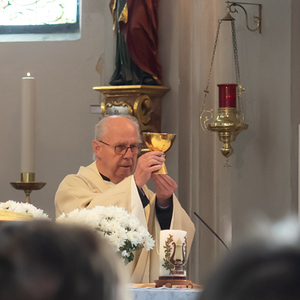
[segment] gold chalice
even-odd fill
[[[144,132],[143,135],[144,140],[146,145],[149,149],[151,151],[162,151],[165,153],[170,149],[175,139],[176,135],[177,134],[162,133]],[[163,163],[162,167],[158,172],[157,170],[156,174],[168,174],[165,164],[166,163]]]

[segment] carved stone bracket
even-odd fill
[[[161,100],[163,96],[170,88],[163,86],[130,85],[132,86],[103,86],[93,87],[93,90],[101,92],[104,96],[104,98],[100,100],[101,104],[101,110],[103,115],[110,114],[129,114],[134,116],[138,119],[140,126],[142,132],[150,131],[151,132],[161,132]]]

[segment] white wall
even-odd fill
[[[259,212],[265,214],[272,219],[276,219],[291,211],[292,205],[292,194],[291,183],[295,168],[291,163],[292,141],[296,136],[292,136],[291,111],[291,68],[293,63],[291,53],[291,1],[263,1],[263,30],[261,35],[255,35],[239,27],[238,35],[240,48],[240,57],[243,82],[247,89],[245,93],[245,108],[249,129],[240,135],[235,145],[236,154],[233,161],[236,167],[232,170],[231,184],[233,223],[233,235],[242,234],[247,218],[251,219]]]

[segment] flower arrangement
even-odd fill
[[[134,252],[144,248],[148,251],[154,247],[154,241],[145,227],[141,225],[139,219],[131,213],[128,213],[123,207],[111,206],[106,207],[102,206],[96,206],[91,209],[76,209],[68,214],[63,214],[56,219],[56,222],[85,224],[93,228],[100,234],[109,240],[116,252],[124,258],[125,265],[132,261],[134,258]]]
[[[22,213],[26,213],[31,214],[33,218],[42,219],[49,219],[49,216],[42,211],[44,210],[36,208],[35,206],[29,203],[26,203],[18,202],[11,200],[9,200],[5,202],[0,202],[0,210],[8,211],[9,212]]]

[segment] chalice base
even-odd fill
[[[163,163],[161,169],[153,173],[158,174],[164,174],[164,175],[168,174],[167,169],[165,163]]]

